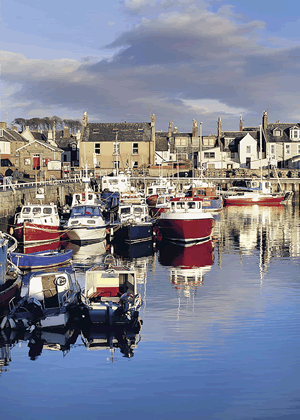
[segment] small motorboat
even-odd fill
[[[84,303],[88,312],[87,319],[93,323],[101,323],[110,325],[125,324],[135,325],[139,320],[139,309],[143,303],[140,295],[137,291],[136,282],[136,273],[134,269],[116,261],[113,255],[109,254],[105,258],[102,266],[95,266],[86,271],[85,276],[85,280]]]
[[[13,298],[9,303],[9,313],[3,319],[0,325],[1,329],[25,329],[34,327],[41,328],[46,328],[65,327],[71,317],[70,313],[74,311],[79,305],[81,292],[76,277],[74,282],[70,272],[65,271],[45,271],[35,272],[30,276],[27,292],[17,303]]]
[[[72,249],[63,251],[52,250],[36,252],[28,254],[14,252],[10,253],[11,259],[14,264],[19,268],[25,270],[37,269],[56,266],[66,264],[72,259],[73,251]]]

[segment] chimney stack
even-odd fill
[[[5,129],[7,129],[7,122],[0,122],[0,128]]]
[[[240,117],[239,127],[239,131],[243,131],[243,123],[242,114]]]

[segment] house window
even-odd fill
[[[120,167],[119,162],[119,161],[114,161],[114,169],[119,169],[119,165]]]
[[[270,146],[270,153],[271,155],[275,155],[275,146],[276,145],[272,144]]]
[[[291,149],[290,144],[285,144],[285,155],[290,155],[291,153]]]
[[[99,161],[98,160],[95,166],[97,168],[101,168],[101,162]]]
[[[297,147],[297,154],[300,155],[300,144],[298,144]]]
[[[252,146],[248,145],[246,147],[246,153],[251,153],[251,147]]]
[[[299,139],[300,137],[300,130],[296,129],[291,129],[290,132],[290,139]]]
[[[209,159],[215,158],[215,152],[204,152],[204,158]]]
[[[131,167],[135,168],[138,168],[138,161],[134,161],[136,162],[133,162],[133,166]]]
[[[139,128],[138,131],[139,132],[144,132],[144,129],[143,128]]]
[[[113,145],[113,155],[119,155],[120,153],[120,149],[119,145],[120,147],[119,143],[116,143],[116,141]]]
[[[95,143],[94,149],[94,153],[97,155],[100,155],[100,143]]]
[[[31,161],[30,158],[25,158],[24,161],[24,165],[29,166],[31,165]]]
[[[93,134],[99,133],[99,129],[94,129],[93,132]]]
[[[281,131],[279,130],[274,130],[273,133],[274,136],[281,136]]]
[[[235,159],[235,153],[233,152],[232,151],[230,155],[231,159]]]
[[[137,155],[138,153],[138,143],[133,143],[132,148],[132,154]]]

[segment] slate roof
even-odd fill
[[[222,141],[223,146],[223,150],[226,151],[234,153],[238,153],[238,146],[240,141],[248,134],[255,140],[259,140],[259,132],[250,130],[251,131],[246,131],[222,132],[221,143]],[[234,140],[232,140],[229,144],[228,141],[225,140],[229,138]]]
[[[67,138],[60,138],[55,140],[55,142],[59,148],[66,149],[70,148],[70,147],[72,144],[76,144],[77,146],[77,139],[74,137],[69,137]]]
[[[47,139],[44,134],[39,132],[31,131],[31,133],[34,139],[37,140],[46,141]]]
[[[86,127],[83,127],[82,136],[82,142],[94,142],[101,141],[114,142],[116,139],[116,133],[118,142],[126,141],[135,142],[151,142],[151,123],[132,123],[124,122],[122,123],[88,123]]]
[[[6,128],[7,129],[3,129],[3,136],[1,139],[3,142],[3,138],[4,139],[11,142],[13,141],[17,141],[27,143],[29,141],[22,137],[22,135],[16,131]]]
[[[293,139],[295,140],[290,139],[289,134],[291,128],[295,127],[300,130],[300,123],[269,123],[268,122],[267,127],[264,131],[266,138],[267,142],[280,142],[278,143],[288,142],[299,141],[299,139]],[[274,137],[273,132],[275,128],[279,128],[281,131],[282,136],[275,136]]]
[[[155,137],[155,151],[168,151],[168,132],[156,132]]]

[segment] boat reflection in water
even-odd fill
[[[90,262],[93,263],[102,261],[103,257],[106,253],[107,244],[106,240],[100,240],[102,241],[92,243],[88,243],[80,246],[78,243],[70,242],[68,243],[67,248],[68,250],[71,249],[73,250],[73,261],[76,263],[86,263]]]
[[[130,358],[134,356],[133,348],[134,350],[141,339],[140,332],[140,327],[134,328],[119,326],[104,326],[92,324],[94,325],[90,328],[86,329],[82,331],[82,340],[84,344],[88,350],[104,350],[102,349],[110,350],[111,354],[111,360],[114,361],[114,356],[115,350],[119,348],[124,357]]]
[[[213,246],[212,239],[206,242],[189,246],[180,246],[170,242],[165,241],[161,241],[159,247],[159,261],[162,265],[172,267],[169,269],[170,275],[169,279],[176,289],[182,289],[186,297],[189,297],[192,289],[195,290],[203,283],[203,275],[210,270],[214,260],[213,251]]]
[[[153,243],[152,239],[150,240],[139,243],[134,243],[130,244],[123,241],[118,241],[116,240],[112,241],[112,249],[115,255],[130,261],[140,258],[144,257],[153,256],[154,253],[153,248]]]
[[[32,331],[28,330],[20,332],[12,330],[8,331],[1,331],[0,340],[0,373],[2,366],[7,366],[11,359],[11,350],[17,343],[20,347],[23,342],[28,344],[28,356],[31,360],[35,360],[41,355],[44,350],[61,351],[64,357],[67,354],[75,343],[80,333],[80,329],[76,326],[71,326],[67,329],[44,330],[36,329]]]

